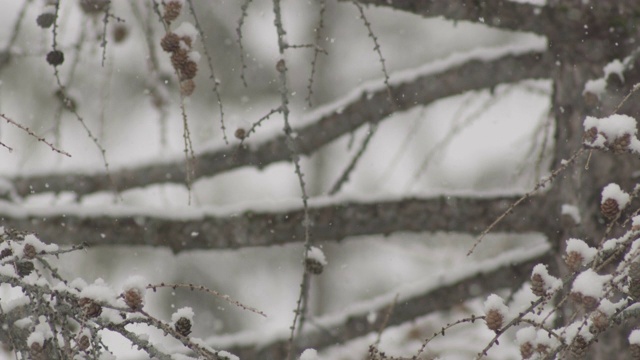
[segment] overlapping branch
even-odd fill
[[[538,6],[527,3],[501,0],[450,0],[446,1],[434,0],[358,0],[358,3],[387,7],[427,17],[437,17],[441,16],[447,19],[457,21],[467,21],[484,24],[493,27],[508,30],[531,32],[539,34],[546,34],[553,25],[555,10],[547,6]]]
[[[370,333],[378,331],[393,303],[393,313],[388,319],[387,326],[399,325],[416,319],[434,312],[446,310],[474,298],[487,295],[500,289],[508,288],[516,289],[528,278],[535,264],[551,262],[553,257],[547,252],[532,251],[527,258],[505,260],[489,265],[485,264],[452,281],[446,281],[440,286],[434,286],[416,295],[401,298],[396,302],[392,299],[369,306],[361,306],[356,310],[328,321],[319,321],[319,327],[310,327],[306,334],[300,337],[297,346],[300,351],[306,348],[313,348],[317,350],[347,342]],[[258,348],[254,345],[238,345],[234,348],[226,348],[241,358],[254,359],[282,359],[286,345],[286,341],[283,337]]]
[[[265,212],[246,211],[237,215],[229,216],[207,215],[206,211],[183,216],[179,219],[171,219],[166,216],[132,211],[118,215],[116,210],[93,212],[85,207],[67,208],[53,215],[51,208],[40,211],[34,210],[20,217],[11,216],[11,212],[0,213],[5,227],[35,231],[44,240],[62,245],[75,244],[167,247],[177,252],[199,249],[230,249],[247,247],[281,245],[304,240],[304,230],[301,225],[304,215],[303,209]],[[440,197],[434,198],[341,203],[310,207],[309,216],[312,223],[312,235],[315,241],[338,241],[348,237],[364,235],[386,235],[396,232],[458,232],[476,234],[486,228],[486,219],[494,219],[507,209],[517,198],[513,197],[481,198],[463,197]],[[494,231],[518,233],[536,232],[550,226],[546,217],[536,215],[547,210],[549,202],[545,194],[531,199],[529,204],[516,209],[514,214],[506,218],[495,227]]]
[[[300,154],[309,155],[331,142],[367,123],[381,121],[397,111],[404,111],[416,106],[429,104],[437,100],[467,92],[530,79],[550,78],[553,67],[553,59],[543,52],[529,52],[524,54],[509,53],[497,58],[484,55],[471,57],[464,62],[435,71],[431,70],[416,74],[405,81],[392,81],[390,90],[395,104],[388,103],[388,89],[383,86],[363,91],[359,97],[355,97],[349,102],[336,105],[332,110],[320,113],[305,125],[293,130],[298,135],[293,144]],[[62,173],[51,173],[10,179],[19,195],[24,196],[35,193],[72,191],[80,196],[101,191],[111,191],[114,186],[120,191],[162,183],[183,183],[185,178],[183,159],[174,161],[153,163],[132,168],[116,169],[110,172],[110,179],[103,173],[84,174]],[[220,150],[208,151],[199,155],[192,179],[210,177],[234,169],[247,166],[263,168],[270,164],[290,160],[290,148],[284,136],[280,134],[260,143],[244,145],[243,147],[229,146]]]

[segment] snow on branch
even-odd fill
[[[525,80],[549,78],[553,70],[553,59],[543,53],[545,43],[525,47],[496,49],[473,52],[465,56],[458,55],[451,58],[391,77],[390,90],[380,81],[376,86],[367,85],[353,91],[350,96],[304,117],[303,125],[292,130],[298,135],[293,141],[300,154],[309,155],[333,141],[367,123],[378,123],[397,111],[404,111],[417,106],[427,105],[437,100],[467,92]],[[37,193],[71,191],[80,196],[101,191],[111,191],[114,187],[119,191],[161,183],[183,183],[186,179],[184,159],[178,157],[174,159],[152,162],[128,168],[110,170],[110,179],[103,173],[48,173],[21,176],[10,179],[21,196]],[[198,155],[192,180],[212,176],[245,166],[261,168],[277,162],[290,161],[290,148],[283,134],[258,142],[209,150]],[[388,101],[390,91],[394,100],[393,104]]]
[[[4,226],[35,231],[44,239],[66,245],[75,244],[169,247],[175,252],[199,249],[229,249],[246,247],[280,245],[304,240],[304,230],[300,226],[305,212],[301,209],[270,211],[248,211],[232,214],[215,214],[213,209],[181,209],[173,215],[151,210],[114,207],[89,208],[82,206],[66,206],[58,208],[20,209],[0,208]],[[478,198],[458,197],[418,198],[361,202],[335,203],[311,206],[309,210],[309,217],[312,224],[312,235],[315,241],[336,241],[349,237],[363,235],[390,234],[396,232],[448,231],[477,234],[485,228],[487,219],[495,218],[516,201],[514,197]],[[496,226],[495,231],[519,233],[534,232],[550,227],[549,220],[535,214],[548,207],[549,199],[542,195],[531,199],[530,204],[517,209]]]
[[[527,3],[499,0],[487,0],[483,1],[469,0],[449,0],[445,1],[435,0],[358,0],[359,3],[380,6],[384,6],[426,17],[437,17],[441,16],[447,19],[457,21],[467,21],[484,24],[491,27],[510,30],[531,32],[544,35],[552,26],[554,10],[547,6],[539,6]]]
[[[318,350],[346,342],[379,330],[385,320],[387,326],[394,326],[409,322],[434,312],[446,310],[473,298],[485,296],[505,288],[518,288],[523,282],[521,274],[530,273],[535,265],[542,262],[551,261],[548,244],[543,244],[526,249],[518,249],[457,271],[452,271],[443,278],[427,278],[424,283],[412,285],[366,302],[349,306],[344,312],[313,320],[317,326],[308,327],[296,344],[300,352],[307,347]],[[209,345],[227,349],[241,358],[252,359],[263,358],[278,359],[283,358],[283,352],[286,348],[286,333],[280,334],[241,334],[212,339]],[[386,319],[388,312],[393,305],[393,313]]]

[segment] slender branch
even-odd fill
[[[289,143],[284,135],[275,136],[259,143],[237,147],[231,146],[199,154],[192,180],[212,176],[245,166],[263,168],[273,163],[291,160],[290,146],[294,146],[300,155],[309,155],[333,141],[367,123],[380,122],[394,112],[407,110],[417,106],[429,104],[437,100],[467,92],[530,79],[548,78],[553,70],[553,58],[534,51],[516,56],[509,50],[500,55],[496,52],[489,54],[483,52],[412,72],[408,80],[391,79],[390,90],[395,102],[391,104],[388,100],[388,88],[382,83],[358,90],[349,98],[309,115],[305,125],[293,130],[298,136]],[[11,179],[21,196],[35,193],[73,191],[80,196],[100,191],[109,191],[113,188],[112,181],[118,191],[162,183],[182,183],[186,177],[183,159],[177,157],[172,160],[116,170],[110,169],[111,181],[101,172],[92,174],[52,173],[28,176]]]
[[[178,217],[171,219],[164,215],[154,215],[147,210],[134,211],[117,206],[92,210],[83,206],[65,206],[58,210],[49,208],[20,210],[5,207],[0,209],[0,217],[5,227],[35,231],[45,240],[61,244],[71,244],[169,247],[175,252],[203,249],[222,249],[278,245],[304,241],[304,228],[300,226],[305,214],[302,208],[285,211],[258,212],[252,211],[226,216],[217,216],[206,210],[183,209]],[[396,232],[430,232],[445,231],[477,234],[486,227],[486,220],[498,217],[516,200],[516,196],[491,198],[447,197],[419,199],[413,198],[373,202],[336,203],[309,207],[309,214],[315,241],[338,241],[351,236],[382,234],[386,235]],[[544,194],[527,200],[530,204],[515,209],[513,214],[495,225],[494,231],[519,233],[536,232],[549,226],[551,221],[539,213],[551,213],[550,201]]]
[[[360,304],[352,310],[347,310],[344,314],[334,315],[326,319],[319,319],[315,322],[322,327],[308,330],[301,335],[298,341],[299,351],[309,347],[318,350],[331,346],[335,346],[376,331],[386,321],[388,326],[396,326],[437,311],[447,310],[473,298],[486,295],[501,289],[518,287],[528,278],[522,274],[529,274],[536,264],[552,261],[551,255],[546,251],[535,249],[518,259],[508,257],[492,259],[490,264],[481,264],[468,268],[465,272],[455,274],[439,284],[435,281],[421,292],[414,295],[401,295],[396,303],[395,292],[384,298],[371,300],[369,304]],[[230,341],[211,345],[225,348],[241,358],[254,359],[280,359],[287,340],[282,336],[275,336],[273,341],[257,348],[252,344],[245,344],[241,339],[233,346]],[[395,302],[393,314],[386,320],[386,315],[390,307]]]

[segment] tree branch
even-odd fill
[[[230,249],[246,247],[279,245],[303,241],[305,232],[301,225],[304,215],[303,210],[261,212],[247,211],[238,215],[218,216],[206,211],[184,209],[178,218],[171,219],[164,215],[151,215],[148,210],[136,211],[119,208],[90,209],[78,206],[59,209],[28,210],[28,214],[17,217],[5,209],[0,211],[3,227],[34,231],[44,240],[63,245],[77,244],[169,247],[175,252],[199,249]],[[423,199],[410,198],[390,201],[341,203],[311,207],[309,211],[313,241],[338,241],[351,236],[382,234],[386,235],[396,232],[430,232],[445,231],[477,234],[487,226],[487,219],[493,219],[503,213],[518,197],[476,198],[439,197]],[[530,199],[528,205],[519,207],[495,227],[494,231],[516,233],[537,232],[547,226],[549,220],[537,214],[548,210],[548,198],[543,195]]]
[[[403,76],[400,80],[392,80],[390,89],[395,104],[388,102],[388,89],[383,84],[358,90],[348,99],[330,106],[326,110],[309,116],[304,126],[294,129],[297,136],[293,145],[288,145],[284,135],[276,136],[256,144],[239,147],[231,146],[218,150],[209,151],[198,155],[192,180],[216,175],[234,169],[246,166],[263,168],[272,163],[290,160],[291,146],[297,148],[299,154],[309,155],[325,145],[369,122],[379,122],[395,112],[407,110],[420,105],[426,105],[437,100],[467,92],[530,79],[548,78],[553,68],[553,59],[544,53],[533,52],[517,55],[512,48],[500,51],[481,52],[448,60],[446,64],[435,64]],[[24,196],[35,193],[73,191],[79,196],[102,191],[111,191],[115,185],[119,191],[161,183],[182,183],[186,179],[184,161],[180,159],[111,171],[111,180],[103,173],[86,174],[54,173],[29,176],[10,179],[19,195]]]
[[[362,4],[388,7],[426,17],[436,17],[441,16],[447,19],[457,21],[468,21],[502,29],[537,33],[543,35],[553,27],[554,9],[547,6],[537,6],[532,4],[501,0],[449,0],[445,1],[437,0],[357,0]]]
[[[391,326],[403,324],[434,312],[446,310],[471,299],[487,295],[500,289],[520,287],[528,278],[535,264],[552,262],[553,258],[548,251],[548,246],[527,250],[518,250],[523,253],[494,258],[486,263],[462,268],[464,272],[457,271],[451,276],[446,276],[444,281],[431,280],[430,285],[417,295],[408,295],[400,293],[400,297],[394,306],[394,310],[386,325]],[[331,346],[338,345],[378,330],[394,300],[395,294],[391,294],[383,299],[374,300],[365,305],[360,304],[354,309],[325,320],[320,319],[316,322],[322,329],[312,327],[297,342],[299,352],[307,348],[319,350]],[[286,339],[284,336],[257,348],[256,343],[248,344],[247,337],[240,339],[234,344],[232,339],[212,345],[227,349],[241,358],[254,359],[282,359],[286,349]],[[411,293],[416,294],[414,289]]]

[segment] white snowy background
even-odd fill
[[[368,200],[448,194],[513,194],[529,190],[546,171],[547,161],[538,162],[542,139],[547,135],[549,83],[540,81],[501,86],[489,91],[467,93],[393,116],[383,121],[352,177],[339,196],[328,199],[325,194],[350,159],[347,135],[301,163],[315,204],[348,199]],[[58,264],[67,278],[82,277],[89,283],[101,277],[118,292],[130,276],[139,275],[151,283],[187,282],[207,286],[268,313],[265,319],[204,294],[167,290],[146,294],[146,309],[169,322],[174,311],[188,305],[196,313],[193,334],[223,348],[232,341],[265,340],[289,331],[302,268],[302,243],[280,247],[217,251],[195,251],[174,255],[167,249],[101,247],[63,257]],[[370,236],[319,245],[329,261],[324,273],[311,284],[311,311],[314,316],[336,317],[347,308],[367,306],[381,299],[406,296],[473,271],[546,248],[542,236],[490,235],[471,257],[465,256],[475,238],[466,234],[398,233],[386,237]],[[158,114],[151,106],[145,91],[147,49],[143,31],[130,12],[128,2],[114,2],[114,14],[126,20],[131,32],[124,44],[108,43],[106,67],[100,67],[102,49],[94,38],[102,33],[101,19],[86,21],[75,1],[63,1],[59,43],[64,50],[84,30],[88,35],[70,94],[78,100],[78,109],[105,149],[112,169],[158,159],[181,158],[183,149],[179,96],[174,86],[166,146],[161,146]],[[270,1],[255,0],[250,6],[243,30],[249,88],[241,86],[235,30],[240,13],[239,1],[196,2],[219,78],[230,142],[237,127],[246,127],[279,104],[276,79],[277,44]],[[437,70],[458,62],[470,53],[481,58],[519,49],[545,47],[545,39],[488,29],[484,26],[417,17],[384,9],[364,8],[381,47],[391,78],[414,76],[430,66]],[[115,213],[131,208],[180,217],[203,209],[230,214],[253,208],[276,210],[301,206],[299,187],[291,164],[278,163],[261,170],[247,167],[195,183],[190,207],[185,186],[167,185],[126,191],[120,204],[113,205],[110,194],[95,194],[80,200],[86,211]],[[14,51],[25,54],[0,74],[0,111],[49,139],[54,139],[52,118],[56,107],[54,71],[43,59],[51,44],[51,32],[38,28],[34,22],[44,3],[38,0],[29,6]],[[353,4],[329,2],[323,45],[330,55],[320,55],[314,104],[328,107],[361,86],[380,86],[383,76],[373,44]],[[9,125],[0,126],[0,140],[15,149],[11,153],[0,148],[0,176],[80,169],[103,170],[99,151],[70,114],[63,116],[60,147],[73,155],[65,159]],[[458,305],[448,313],[434,314],[404,326],[389,329],[383,334],[380,349],[397,356],[415,354],[422,340],[448,322],[474,313],[482,316],[484,299]],[[196,92],[186,104],[196,152],[223,146],[218,114],[205,63],[201,60]],[[454,328],[447,336],[430,343],[428,354],[447,359],[467,359],[483,348],[494,335],[481,324]],[[317,110],[306,108],[305,99],[312,51],[303,49],[288,51],[294,128]],[[284,21],[291,44],[312,42],[318,9],[316,2],[290,1],[284,3]],[[66,207],[78,211],[70,194],[45,194],[27,198],[22,206],[0,202],[0,212],[58,212]],[[319,359],[360,359],[375,335],[320,352]],[[22,1],[0,0],[0,46],[6,43]],[[517,359],[515,333],[510,333],[489,353],[492,359]],[[131,348],[117,336],[104,335],[119,359],[143,359],[144,355]],[[283,121],[277,115],[265,122],[252,142],[281,130]],[[531,295],[527,290],[517,292],[510,308],[517,312],[518,303],[527,305]],[[0,290],[1,305],[20,295],[3,284]],[[168,54],[158,52],[164,71],[172,74]],[[353,135],[360,140],[368,129],[365,125]],[[104,125],[95,115],[104,107]],[[63,78],[72,59],[70,55],[62,69]]]

